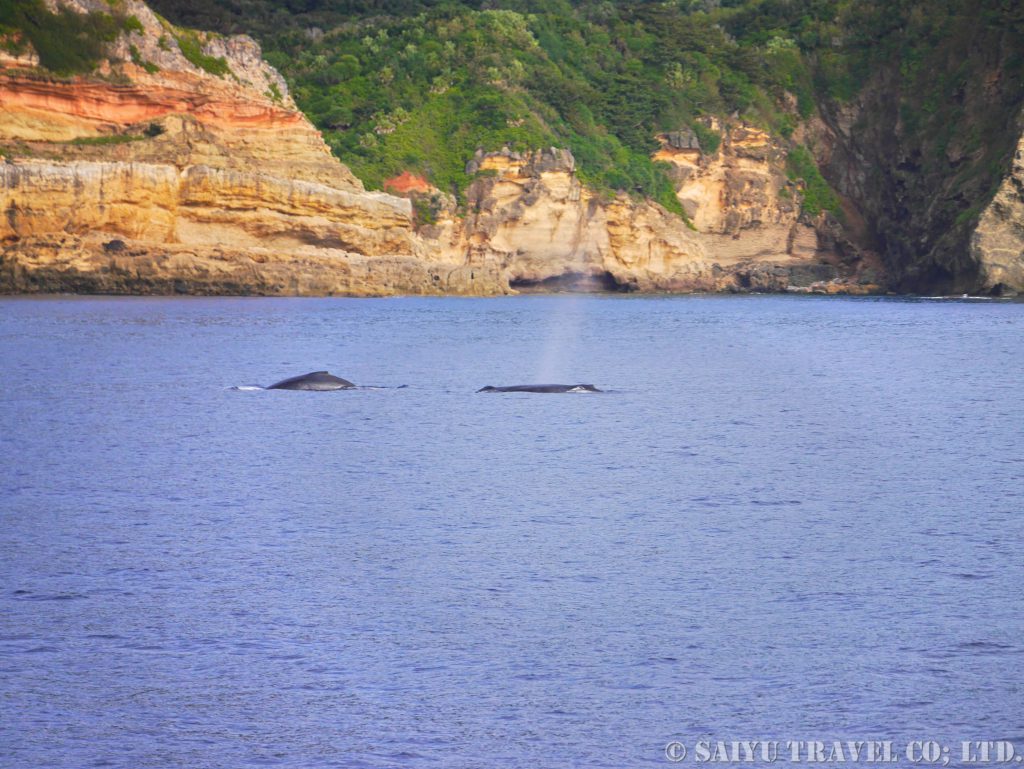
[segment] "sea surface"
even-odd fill
[[[529,297],[498,299],[0,299],[0,763],[4,769],[315,767],[667,767],[666,743],[687,744],[693,766],[697,740],[820,739],[935,740],[959,753],[961,740],[1011,740],[1024,753],[1024,307],[1022,303],[798,297]],[[319,393],[231,389],[319,369],[380,389]],[[603,394],[475,394],[481,386],[538,382],[594,383]]]

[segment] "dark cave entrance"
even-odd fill
[[[568,272],[540,280],[521,278],[510,279],[510,287],[523,293],[623,293],[635,291],[637,287],[634,282],[620,282],[608,271],[594,273]]]

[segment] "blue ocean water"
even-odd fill
[[[668,741],[767,739],[1013,740],[1024,745],[1024,303],[787,297],[535,297],[499,299],[5,299],[0,307],[0,767],[664,767]],[[230,390],[318,369],[382,388],[326,393]],[[613,392],[596,395],[475,394],[481,385],[583,381]]]

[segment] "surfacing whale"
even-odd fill
[[[270,385],[266,389],[300,390],[319,391],[330,391],[355,388],[355,384],[342,378],[334,376],[326,371],[317,371],[289,378]]]
[[[539,393],[546,393],[603,392],[591,384],[577,384],[573,385],[557,384],[539,384],[537,385],[526,385],[504,386],[497,387],[493,386],[486,386],[477,391],[478,393],[483,392],[495,392],[499,393],[516,392]]]

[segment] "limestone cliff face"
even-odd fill
[[[513,289],[616,289],[651,291],[692,290],[705,278],[709,265],[702,247],[681,220],[652,204],[632,201],[624,195],[605,201],[583,186],[575,175],[573,156],[566,150],[551,149],[523,155],[507,152],[477,155],[472,169],[486,174],[470,186],[466,218],[453,228],[439,250],[453,260],[461,254],[468,264],[485,266],[500,273]]]
[[[826,212],[812,217],[801,212],[801,187],[787,178],[785,167],[788,148],[762,130],[735,120],[727,124],[711,117],[707,128],[721,135],[721,143],[715,152],[703,152],[695,135],[687,130],[659,136],[663,147],[653,158],[670,163],[677,186],[677,196],[708,250],[722,267],[770,263],[790,268],[797,287],[812,279],[827,283],[829,290],[858,292],[877,289],[882,277],[877,257],[852,241],[845,227]]]
[[[294,106],[282,77],[262,60],[259,47],[250,37],[195,36],[207,56],[222,58],[230,70],[223,76],[212,75],[190,62],[178,48],[179,31],[154,14],[143,2],[124,0],[122,11],[138,20],[143,30],[125,32],[108,48],[108,57],[93,75],[71,79],[54,77],[41,70],[31,51],[19,58],[0,58],[0,143],[43,155],[83,153],[89,142],[113,141],[115,137],[139,139],[117,147],[115,158],[167,162],[180,167],[203,164],[247,170],[258,167],[265,174],[326,183],[348,189],[362,189],[361,183],[333,158],[318,132]],[[53,3],[79,12],[111,10],[104,0],[61,0]],[[145,141],[143,131],[153,124],[164,130],[160,141]],[[115,146],[108,144],[92,154],[107,157]]]
[[[1010,171],[1001,184],[991,203],[985,208],[971,237],[970,250],[972,256],[978,265],[978,282],[981,290],[998,295],[1009,296],[1024,292],[1024,134],[1018,143]]]
[[[30,52],[0,62],[0,197],[1,291],[59,291],[239,293],[341,293],[374,294],[436,292],[441,281],[422,260],[409,200],[369,191],[331,154],[317,131],[296,109],[280,76],[262,61],[258,46],[249,38],[200,37],[205,55],[223,58],[230,71],[221,77],[194,66],[178,49],[177,31],[136,0],[125,0],[124,11],[138,18],[144,30],[125,33],[114,43],[96,75],[68,79],[49,76]],[[82,13],[104,3],[65,0],[62,4]]]
[[[225,37],[174,28],[138,0],[44,0],[47,6],[83,13],[114,10],[136,19],[107,47],[105,59],[88,75],[66,78],[45,71],[32,48],[0,46],[0,292],[62,291],[314,294],[493,293],[538,290],[708,291],[980,291],[1003,295],[1024,292],[1024,146],[1018,49],[1001,36],[966,40],[948,62],[960,84],[937,113],[894,64],[877,67],[864,87],[847,102],[823,98],[818,113],[797,128],[792,139],[810,147],[830,184],[842,195],[843,219],[802,212],[803,190],[784,173],[788,145],[737,119],[707,121],[722,143],[704,148],[689,129],[663,134],[654,159],[668,164],[686,220],[647,200],[592,191],[579,182],[572,155],[565,150],[478,152],[468,171],[478,174],[462,208],[410,173],[393,178],[386,193],[369,192],[332,154],[317,131],[296,108],[280,75],[263,61],[257,44],[245,36]]]
[[[296,109],[279,74],[262,61],[257,44],[245,37],[226,38],[175,29],[138,0],[126,0],[118,7],[139,20],[141,28],[125,32],[108,48],[106,60],[91,75],[59,79],[42,70],[31,50],[0,58],[0,292],[67,291],[128,293],[391,294],[447,293],[490,294],[537,290],[706,291],[791,290],[863,292],[877,289],[876,278],[833,220],[800,217],[799,190],[784,178],[785,149],[765,134],[741,123],[711,126],[724,135],[720,149],[708,154],[687,131],[664,135],[655,158],[671,164],[680,202],[693,224],[647,200],[596,193],[581,184],[568,150],[478,153],[468,169],[478,175],[461,210],[412,175],[397,176],[389,189],[406,196],[437,199],[438,220],[416,227],[409,198],[368,191],[331,153],[314,127]],[[206,57],[222,59],[228,71],[217,76],[192,63],[179,46],[184,38],[197,41]],[[79,12],[110,9],[104,0],[48,0]]]
[[[715,155],[704,155],[694,137],[665,135],[655,159],[671,163],[679,197],[693,224],[649,201],[597,194],[579,183],[569,151],[553,149],[532,153],[478,153],[468,170],[481,175],[469,189],[468,213],[462,221],[450,217],[420,232],[448,262],[462,260],[490,274],[498,272],[513,290],[719,291],[802,290],[861,293],[877,289],[876,276],[864,270],[860,253],[843,245],[824,220],[817,225],[801,220],[797,189],[787,182],[782,167],[785,150],[771,143],[765,133],[737,125]]]

